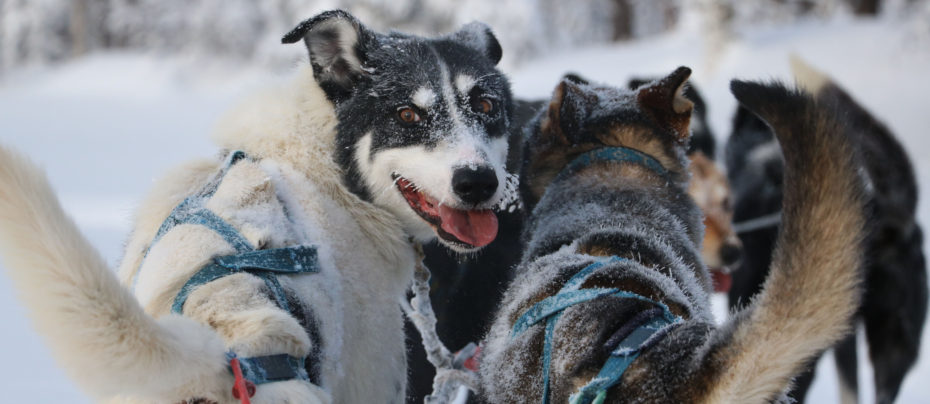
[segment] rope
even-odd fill
[[[452,402],[456,396],[460,387],[465,387],[474,391],[477,389],[478,381],[474,372],[455,366],[453,355],[445,346],[440,339],[436,331],[436,317],[431,305],[429,280],[431,276],[429,269],[423,264],[424,255],[422,247],[419,243],[413,241],[413,246],[417,255],[413,282],[411,286],[414,297],[408,302],[401,298],[401,306],[404,312],[421,336],[428,360],[436,370],[436,375],[433,381],[433,392],[424,398],[424,404],[443,404]]]
[[[733,228],[734,232],[738,234],[742,234],[771,227],[778,226],[781,222],[782,211],[778,211],[773,213],[747,220],[738,223],[734,223]]]

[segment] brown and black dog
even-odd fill
[[[692,103],[680,95],[691,70],[682,67],[667,77],[633,91],[564,81],[557,87],[548,109],[538,116],[527,141],[521,185],[525,206],[531,213],[525,225],[526,250],[484,344],[481,370],[483,400],[495,403],[530,402],[650,402],[747,403],[781,401],[792,379],[806,361],[846,334],[860,298],[863,209],[862,185],[856,171],[855,152],[829,105],[783,86],[736,82],[731,87],[738,100],[770,122],[783,146],[786,164],[785,217],[764,293],[718,328],[710,311],[711,280],[701,257],[702,213],[687,194],[688,174],[685,154]]]
[[[812,68],[799,59],[792,59],[792,68],[798,82],[819,100],[830,100],[842,109],[844,121],[862,155],[860,173],[868,185],[865,212],[869,219],[866,225],[867,239],[864,248],[866,258],[864,299],[854,323],[862,325],[872,369],[876,403],[885,404],[893,403],[906,376],[917,360],[928,304],[927,268],[923,247],[923,232],[917,218],[918,182],[906,148],[889,128],[829,76]],[[782,153],[769,127],[750,111],[739,107],[733,121],[733,130],[726,144],[726,163],[734,190],[735,217],[742,223],[739,236],[746,248],[746,258],[733,276],[733,287],[729,294],[730,307],[734,307],[751,300],[761,288],[767,275],[778,226],[777,215],[781,208],[783,175]],[[833,348],[842,402],[858,401],[858,367],[857,336],[853,334]],[[803,403],[814,376],[812,368],[799,376],[790,395],[799,403]]]
[[[733,215],[732,194],[727,177],[715,162],[717,145],[715,136],[709,124],[707,116],[707,104],[698,89],[692,82],[683,91],[683,96],[694,104],[690,121],[691,136],[686,153],[690,160],[691,180],[687,191],[704,214],[705,233],[702,248],[702,258],[710,271],[715,292],[727,292],[732,284],[732,272],[740,263],[742,256],[742,245],[733,226]],[[632,91],[655,80],[653,79],[633,78],[627,84]]]
[[[715,291],[726,293],[732,285],[731,273],[738,265],[742,256],[742,245],[733,225],[733,209],[731,191],[727,177],[714,162],[700,151],[689,153],[691,178],[687,192],[704,214],[704,237],[702,245],[702,259],[710,271]]]

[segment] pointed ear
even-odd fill
[[[586,85],[590,84],[590,81],[576,73],[572,72],[568,72],[563,76],[563,80],[567,80],[575,83],[581,85]]]
[[[655,80],[656,79],[635,78],[631,78],[628,82],[628,88],[631,90],[637,90],[638,88]]]
[[[637,87],[637,99],[641,110],[651,115],[657,122],[673,131],[680,142],[687,140],[690,135],[689,126],[690,118],[694,105],[691,101],[684,96],[687,81],[692,71],[686,67],[679,67],[670,75],[662,79]]]
[[[480,54],[484,55],[495,65],[499,62],[502,56],[502,49],[498,41],[489,26],[483,23],[475,21],[465,25],[458,31],[449,35],[449,39],[463,44],[478,51]]]
[[[564,78],[555,89],[546,114],[546,118],[542,124],[541,131],[544,137],[548,141],[567,146],[575,145],[578,141],[581,129],[592,108],[597,103],[597,96],[592,92],[587,92],[571,78]]]
[[[282,43],[294,43],[303,39],[307,47],[315,78],[332,101],[338,102],[348,97],[353,86],[368,76],[365,65],[367,44],[374,40],[375,34],[366,28],[351,15],[341,10],[335,10],[322,13],[302,22],[282,38]]]

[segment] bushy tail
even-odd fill
[[[171,316],[157,321],[146,314],[132,295],[119,284],[115,275],[62,209],[43,173],[26,159],[0,145],[0,256],[38,330],[47,340],[57,360],[85,391],[98,398],[124,393],[165,399],[186,398],[215,392],[214,397],[226,396],[231,383],[217,383],[229,378],[225,363],[223,343],[213,331],[186,318]],[[196,394],[184,397],[188,388],[197,390]]]
[[[720,379],[711,384],[710,402],[766,402],[778,396],[810,359],[833,344],[850,331],[851,319],[859,305],[861,295],[863,239],[865,225],[863,186],[859,176],[856,149],[834,106],[826,100],[815,101],[810,95],[780,85],[733,81],[730,88],[738,100],[770,125],[779,141],[784,155],[785,169],[782,225],[773,256],[771,271],[762,291],[745,310],[739,313],[721,329],[716,350],[708,362]]]

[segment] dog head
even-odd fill
[[[705,265],[709,268],[714,279],[715,289],[719,292],[727,292],[731,284],[730,272],[738,266],[742,253],[742,245],[733,227],[733,206],[731,200],[731,191],[726,177],[712,160],[708,159],[700,150],[689,155],[690,161],[691,180],[689,184],[688,193],[704,214],[704,236],[702,248],[702,257]]]
[[[604,147],[624,147],[637,150],[657,160],[676,182],[683,184],[686,179],[684,152],[689,138],[689,122],[693,104],[682,95],[691,70],[682,66],[670,75],[633,91],[592,84],[574,75],[566,76],[556,88],[548,108],[541,112],[533,123],[529,124],[520,184],[523,201],[529,212],[559,172],[578,156],[586,152]]]
[[[512,113],[512,102],[508,80],[494,67],[501,57],[500,45],[488,27],[479,23],[470,23],[454,34],[433,38],[426,38],[394,32],[382,34],[371,31],[350,15],[341,11],[330,11],[304,21],[282,39],[289,44],[303,39],[308,49],[315,78],[335,107],[338,120],[336,160],[344,172],[344,184],[358,196],[391,212],[400,220],[408,233],[423,242],[438,237],[447,246],[461,252],[477,249],[493,241],[497,232],[497,218],[492,210],[505,196],[507,133]]]
[[[733,129],[728,139],[725,151],[727,172],[734,194],[735,205],[734,210],[734,218],[738,221],[749,220],[780,211],[782,202],[782,187],[784,180],[784,163],[781,148],[769,126],[754,113],[739,105],[733,118]]]

